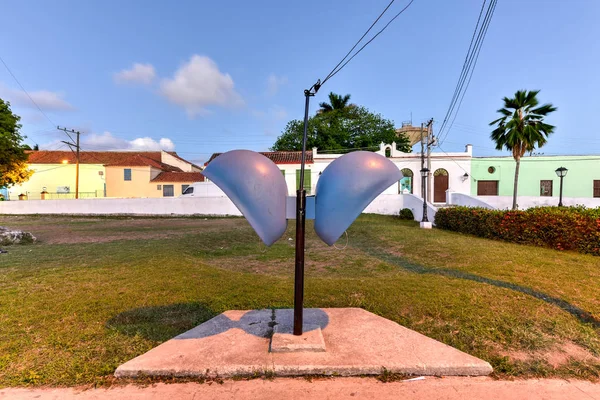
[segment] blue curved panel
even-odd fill
[[[247,150],[234,150],[222,154],[215,158],[203,171],[203,175],[215,183],[229,198],[245,217],[264,243],[269,246],[279,239],[285,231],[287,226],[286,211],[286,204],[287,186],[280,170],[274,162],[259,153]]]
[[[315,221],[314,228],[318,236],[329,245],[333,245],[343,233],[369,204],[376,197],[387,188],[402,178],[402,173],[392,162],[383,156],[372,152],[359,151],[347,154],[333,161],[323,172],[318,181],[316,189]]]

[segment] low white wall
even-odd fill
[[[71,200],[40,200],[6,201],[0,202],[0,214],[24,215],[31,214],[59,214],[82,215],[117,215],[121,214],[138,215],[190,215],[241,216],[240,210],[226,197],[180,197],[176,198],[142,198],[124,199],[106,198]],[[411,194],[383,194],[374,199],[363,212],[385,215],[398,215],[400,210],[404,208],[410,208],[418,222],[422,219],[422,198]],[[428,203],[428,219],[433,222],[437,208]],[[288,202],[291,206],[295,206],[295,199],[291,198]]]
[[[398,215],[401,209],[404,208],[403,203],[403,195],[393,194],[382,194],[377,197],[365,208],[364,213],[370,213],[384,215]]]
[[[125,214],[138,215],[205,215],[226,216],[230,215],[241,216],[240,210],[226,197],[191,197],[187,198],[159,198],[107,199],[103,198],[93,199],[65,200],[40,200],[6,201],[0,202],[0,214],[56,214],[105,215]]]
[[[541,206],[557,206],[559,202],[559,197],[520,196],[518,196],[517,199],[518,209],[524,209]],[[477,198],[498,209],[512,209],[512,196],[477,196]],[[600,198],[583,198],[563,197],[563,205],[568,206],[572,206],[583,205],[589,208],[593,208],[600,207]]]
[[[454,205],[472,207],[479,207],[489,209],[495,209],[495,207],[482,200],[479,198],[464,194],[465,193],[460,193],[448,191],[447,193],[448,205]]]
[[[403,194],[399,196],[403,198],[403,204],[402,208],[406,208],[410,209],[413,213],[415,221],[421,221],[423,217],[423,199],[420,197],[413,194]],[[438,208],[427,202],[427,213],[428,221],[433,222]]]

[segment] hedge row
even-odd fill
[[[435,215],[435,223],[438,228],[474,235],[480,237],[517,243],[548,247],[559,250],[574,250],[584,253],[600,256],[600,208],[592,209],[581,207],[545,207],[533,208],[523,211],[511,211],[489,210],[481,208],[459,207],[440,208]]]

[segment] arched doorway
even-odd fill
[[[434,173],[434,203],[446,203],[446,192],[449,187],[449,178],[448,171],[442,168],[439,168]]]
[[[406,193],[413,193],[413,171],[407,168],[405,168],[401,170],[403,177],[398,183],[398,192],[399,194]]]
[[[388,144],[385,148],[385,156],[386,158],[390,158],[391,157],[392,147],[389,145]]]

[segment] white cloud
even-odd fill
[[[274,74],[271,74],[267,79],[267,93],[269,96],[273,96],[277,94],[281,86],[282,86],[288,83],[288,78],[285,76],[278,76]]]
[[[35,103],[44,111],[68,111],[75,110],[73,106],[63,99],[64,95],[65,94],[43,90],[28,92]],[[7,99],[13,104],[18,106],[38,109],[24,91],[16,89],[12,89],[0,84],[0,97]]]
[[[175,149],[175,145],[171,139],[165,138],[161,138],[158,142],[153,139],[149,137],[144,137],[140,138],[137,138],[129,142],[131,150],[148,150],[146,151],[159,150],[172,151]]]
[[[175,145],[171,139],[163,138],[156,140],[149,137],[142,137],[131,140],[115,137],[109,132],[105,132],[100,134],[93,133],[88,135],[81,135],[81,148],[85,151],[109,151],[113,150],[128,151],[160,151],[158,150],[172,151],[175,149]],[[61,143],[59,140],[39,146],[43,149],[56,149]]]
[[[156,76],[155,68],[150,64],[146,64],[134,63],[131,69],[125,69],[119,72],[114,74],[114,78],[115,82],[120,84],[127,83],[134,83],[147,85],[151,84]]]
[[[220,71],[217,65],[213,60],[205,56],[195,55],[177,70],[172,79],[164,79],[161,84],[160,93],[172,103],[182,106],[186,111],[189,117],[193,118],[200,114],[208,114],[207,106],[235,107],[243,105],[244,101],[234,88],[234,82],[230,75]]]

